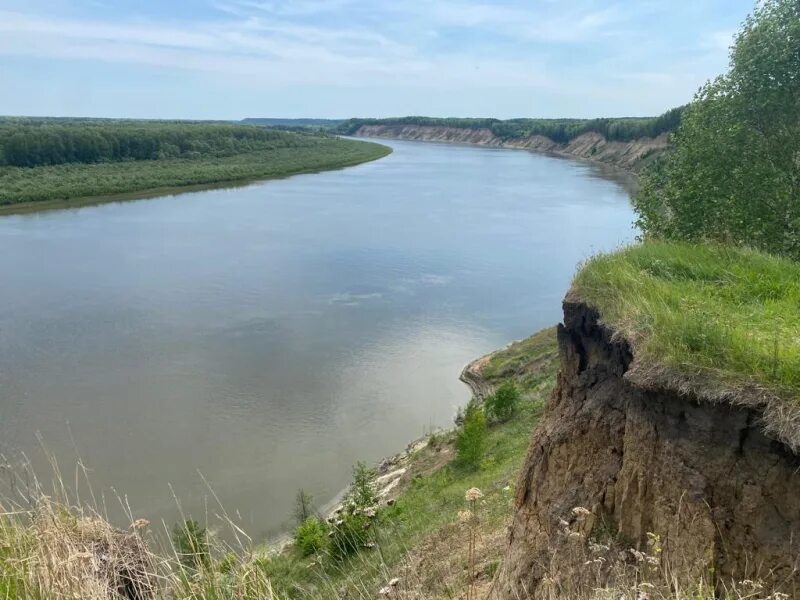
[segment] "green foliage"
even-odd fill
[[[206,529],[200,526],[196,520],[187,520],[174,526],[172,532],[172,540],[174,548],[182,564],[187,568],[199,570],[207,569],[211,566],[210,546]]]
[[[480,465],[486,450],[487,428],[486,416],[483,409],[477,402],[471,401],[465,411],[463,424],[457,434],[456,441],[457,456],[459,464],[470,469],[477,469]]]
[[[353,479],[345,503],[354,509],[366,509],[375,506],[378,502],[376,482],[377,472],[365,463],[360,461],[353,467]]]
[[[509,380],[505,382],[497,389],[495,393],[485,399],[485,405],[487,416],[491,419],[501,422],[509,420],[517,411],[520,400],[520,393],[514,382]]]
[[[800,397],[800,264],[755,251],[724,246],[698,246],[650,242],[614,254],[598,256],[589,261],[576,277],[573,285],[576,295],[601,311],[605,323],[635,342],[638,359],[665,365],[690,376],[702,374],[705,384],[734,385],[752,383],[777,389],[794,398]]]
[[[488,362],[481,368],[481,375],[488,383],[499,386],[508,380],[513,380],[521,392],[527,393],[538,389],[542,383],[554,375],[557,368],[556,359],[558,352],[554,342],[556,338],[556,329],[552,327],[541,331],[525,339],[515,342],[508,347],[491,355]]]
[[[299,489],[295,498],[294,518],[297,524],[301,525],[307,522],[312,517],[317,515],[313,505],[313,497],[302,489]]]
[[[653,137],[673,131],[680,123],[683,106],[668,111],[659,117],[635,118],[562,119],[514,119],[508,120],[469,118],[436,118],[416,116],[384,119],[351,119],[341,124],[338,129],[343,134],[351,135],[364,125],[401,126],[406,125],[427,126],[435,126],[472,129],[488,129],[495,135],[504,140],[540,135],[559,143],[566,143],[583,134],[592,132],[602,135],[611,141],[629,141],[644,137]]]
[[[357,510],[345,510],[335,522],[331,530],[329,549],[330,555],[339,560],[357,553],[369,543],[374,520],[363,511]]]
[[[302,556],[306,557],[319,552],[327,546],[328,539],[327,535],[328,531],[324,523],[315,517],[310,517],[296,528],[294,537],[295,545],[300,552]]]
[[[648,236],[683,241],[711,241],[749,246],[800,259],[800,154],[797,148],[800,131],[800,4],[795,0],[765,0],[744,23],[731,51],[729,72],[704,85],[684,114],[682,124],[673,138],[674,148],[648,176],[635,200],[641,228]]]
[[[54,200],[90,197],[100,197],[115,194],[172,188],[183,186],[280,177],[300,173],[343,167],[382,157],[389,153],[390,149],[377,144],[360,141],[284,133],[297,138],[297,142],[293,145],[224,156],[202,155],[198,158],[183,158],[113,162],[90,164],[66,164],[31,168],[13,167],[0,167],[0,206]]]
[[[30,167],[75,163],[87,163],[180,158],[221,157],[262,150],[291,147],[302,147],[307,144],[303,136],[267,128],[215,123],[144,121],[100,121],[33,119],[21,120],[10,119],[0,121],[0,137],[2,164],[11,166]]]

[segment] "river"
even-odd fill
[[[288,521],[295,491],[302,486],[324,504],[348,482],[352,463],[392,454],[433,427],[449,425],[458,406],[468,401],[468,391],[457,379],[467,361],[560,320],[560,303],[578,263],[598,251],[613,249],[634,239],[632,210],[624,187],[594,166],[521,151],[389,141],[395,151],[388,158],[351,168],[232,188],[0,218],[0,450],[12,465],[27,456],[44,480],[51,478],[40,443],[57,459],[66,480],[74,486],[77,455],[85,465],[98,503],[124,527],[119,496],[133,508],[134,516],[171,524],[182,512],[214,525],[218,511],[211,488],[234,519],[256,539],[277,533]]]

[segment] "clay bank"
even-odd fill
[[[735,347],[739,330],[728,325],[728,337],[716,337],[725,304],[716,313],[695,307],[706,323],[706,338],[719,340],[719,348],[689,348],[684,364],[675,361],[654,332],[666,327],[649,301],[646,285],[681,288],[674,298],[661,288],[661,304],[679,309],[678,294],[690,304],[694,287],[702,287],[713,304],[716,296],[737,297],[752,273],[761,272],[761,285],[771,278],[793,277],[797,267],[756,253],[647,245],[622,252],[622,256],[600,257],[583,270],[563,304],[564,318],[557,331],[560,360],[558,383],[535,430],[518,482],[506,556],[498,582],[504,597],[539,597],[547,591],[554,556],[558,557],[559,573],[590,572],[597,582],[611,576],[612,564],[600,564],[595,574],[592,557],[573,549],[574,537],[587,541],[590,549],[621,541],[661,568],[667,568],[676,585],[687,589],[702,580],[721,591],[745,580],[757,581],[797,598],[798,536],[800,527],[800,456],[797,452],[797,395],[791,381],[779,381],[782,368],[797,365],[798,333],[772,330],[781,339],[770,371],[745,373]],[[796,279],[768,299],[751,297],[747,307],[752,316],[743,322],[751,336],[748,351],[754,365],[765,346],[758,342],[759,327],[774,317],[772,304],[797,297]],[[624,263],[650,282],[629,286],[623,293],[638,295],[624,307],[616,274]],[[706,367],[702,354],[714,351],[714,368]],[[679,331],[668,331],[675,345],[682,342]],[[480,377],[479,363],[469,377]],[[694,252],[694,263],[685,260]]]
[[[403,125],[363,125],[354,134],[358,137],[476,145],[488,147],[524,149],[601,163],[637,172],[668,147],[668,134],[664,133],[652,138],[647,137],[628,141],[609,141],[603,135],[593,132],[583,134],[566,143],[560,143],[542,135],[535,135],[505,140],[495,135],[490,129],[484,128],[477,129],[437,126]]]

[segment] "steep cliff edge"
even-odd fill
[[[668,147],[668,134],[665,133],[653,138],[641,138],[631,141],[608,141],[603,135],[593,132],[585,133],[576,137],[567,143],[561,144],[541,135],[528,136],[519,138],[503,139],[496,136],[489,128],[465,128],[438,126],[406,125],[363,125],[355,132],[354,136],[361,137],[478,145],[488,147],[525,149],[607,164],[632,171],[638,171],[648,164]]]
[[[552,584],[553,560],[560,562],[556,571],[591,570],[583,565],[584,556],[569,549],[573,537],[565,534],[565,526],[575,528],[575,507],[584,507],[592,513],[581,522],[577,536],[600,543],[613,539],[646,552],[656,533],[659,547],[651,559],[682,583],[711,579],[712,585],[722,586],[730,581],[761,580],[792,595],[798,591],[798,537],[800,524],[800,458],[786,443],[765,435],[760,407],[715,402],[667,387],[642,387],[626,376],[635,360],[634,346],[602,324],[598,311],[573,296],[564,301],[564,323],[557,328],[561,367],[557,387],[535,432],[518,482],[508,548],[498,586],[504,598],[537,597]]]

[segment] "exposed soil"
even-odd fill
[[[548,138],[538,135],[508,140],[503,140],[494,135],[488,128],[472,129],[450,127],[403,125],[364,125],[354,134],[359,137],[364,137],[478,145],[489,147],[526,149],[607,164],[631,171],[638,171],[668,147],[667,135],[663,134],[655,138],[643,138],[627,142],[608,141],[602,135],[595,133],[588,133],[578,136],[567,144],[559,144]]]
[[[561,369],[558,385],[533,436],[528,456],[517,483],[514,519],[498,591],[503,597],[514,598],[541,591],[553,553],[567,542],[559,532],[575,507],[586,507],[592,512],[582,533],[588,537],[611,536],[632,547],[647,550],[648,532],[660,535],[659,566],[668,567],[687,582],[711,576],[718,586],[744,579],[761,580],[774,589],[782,589],[792,597],[800,597],[797,538],[800,533],[800,458],[788,446],[764,433],[758,408],[714,403],[667,388],[644,389],[625,376],[635,358],[628,343],[601,325],[598,313],[587,305],[567,300],[564,304],[564,323],[558,330]]]

